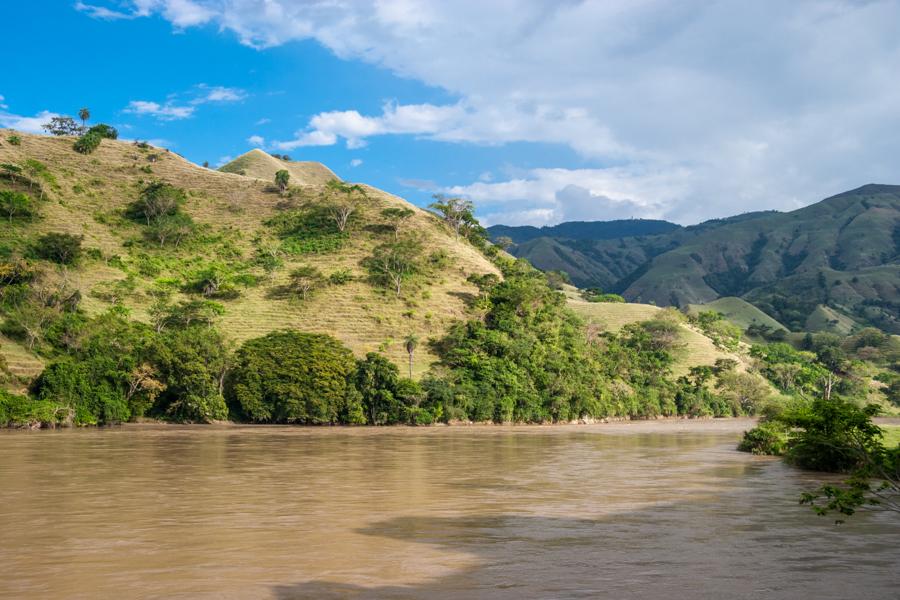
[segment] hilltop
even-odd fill
[[[793,331],[830,329],[840,322],[839,331],[870,324],[896,334],[900,329],[900,186],[873,184],[849,191],[795,211],[751,213],[653,235],[597,239],[537,238],[510,248],[512,254],[527,258],[540,268],[567,271],[578,286],[595,286],[618,293],[631,301],[678,307],[709,303],[724,297],[740,297]]]
[[[226,170],[240,166],[246,175],[201,168],[169,150],[107,139],[90,155],[73,152],[73,138],[16,134],[21,140],[17,146],[6,141],[11,131],[0,129],[0,164],[21,165],[32,159],[45,167],[43,199],[37,202],[41,217],[30,222],[0,226],[0,250],[3,256],[24,255],[42,233],[63,232],[83,237],[84,256],[78,266],[61,269],[39,260],[52,279],[63,277],[80,295],[82,308],[91,316],[118,305],[128,309],[135,318],[149,322],[155,292],[161,285],[174,291],[172,302],[199,297],[187,289],[192,278],[205,269],[226,265],[226,276],[234,281],[232,297],[211,298],[225,307],[219,321],[222,331],[234,344],[285,327],[332,334],[359,355],[380,350],[400,365],[406,361],[402,340],[410,334],[426,339],[443,333],[449,324],[466,316],[466,300],[478,291],[467,279],[470,275],[497,274],[497,268],[465,240],[455,240],[452,233],[438,218],[393,195],[363,184],[358,209],[351,217],[346,235],[331,236],[332,247],[318,248],[300,236],[299,247],[288,248],[271,220],[322,206],[329,193],[324,184],[337,176],[322,164],[281,161],[254,149],[226,166]],[[403,228],[421,239],[423,259],[437,263],[435,268],[399,297],[373,284],[361,264],[374,247],[394,237],[381,211],[393,207],[413,211]],[[184,210],[195,222],[201,233],[181,246],[161,246],[144,239],[145,226],[127,216],[128,209],[149,182],[163,182],[186,191]],[[297,266],[314,266],[326,277],[340,271],[347,282],[322,288],[304,300],[284,298],[277,293]],[[33,376],[42,368],[41,359],[8,337],[0,342],[0,350],[18,375]],[[280,195],[273,185],[274,171],[284,168],[292,174],[288,192]],[[0,188],[21,189],[37,196],[37,188],[18,178],[0,178]],[[416,355],[415,371],[423,372],[434,358],[424,344]],[[262,267],[265,253],[274,253],[283,264],[270,272]]]

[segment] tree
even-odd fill
[[[394,236],[395,241],[399,239],[402,224],[412,217],[415,213],[412,209],[401,207],[393,207],[382,210],[381,215],[388,220],[393,228]]]
[[[358,209],[358,202],[352,197],[355,193],[365,197],[366,193],[362,187],[358,185],[350,185],[332,178],[326,185],[327,190],[333,195],[343,195],[344,197],[333,201],[329,207],[329,213],[337,225],[339,232],[344,232],[347,226],[350,216]]]
[[[195,231],[196,227],[190,216],[181,212],[171,215],[164,215],[158,218],[151,226],[149,234],[158,241],[160,246],[164,246],[168,243],[173,243],[174,247],[178,247],[185,237],[189,236]]]
[[[290,178],[290,174],[287,170],[283,170],[283,169],[276,172],[274,177],[275,183],[282,195],[288,188]]]
[[[148,226],[155,221],[166,216],[172,216],[179,212],[186,201],[186,195],[184,190],[163,182],[158,181],[149,183],[142,189],[138,200],[130,204],[128,208],[128,214],[133,218],[143,218]]]
[[[411,239],[407,239],[380,245],[375,248],[372,255],[364,262],[375,282],[392,288],[400,298],[403,284],[407,281],[421,269],[421,260],[422,246],[418,241]]]
[[[89,109],[86,107],[84,107],[79,110],[78,115],[82,122],[82,128],[86,128],[86,122],[91,116]]]
[[[82,154],[90,154],[99,146],[103,138],[98,132],[89,131],[81,136],[74,142],[73,147],[74,150]]]
[[[152,348],[152,363],[159,373],[158,381],[167,387],[157,397],[156,408],[159,413],[175,420],[193,422],[204,422],[227,419],[228,413],[223,394],[225,379],[231,364],[227,345],[218,332],[212,327],[193,325],[166,330],[155,339]]]
[[[37,213],[33,202],[30,197],[23,193],[10,190],[0,190],[0,212],[7,216],[9,223],[12,223],[14,218],[22,218],[29,219]]]
[[[289,288],[295,294],[299,294],[302,299],[306,300],[311,292],[318,288],[324,283],[325,279],[320,270],[313,266],[305,265],[293,270],[290,274]]]
[[[245,342],[237,351],[233,370],[229,378],[227,390],[229,401],[235,413],[252,422],[267,423],[329,424],[343,423],[358,424],[365,422],[360,396],[353,383],[356,367],[352,352],[336,339],[327,335],[284,330]]]
[[[63,265],[68,265],[75,264],[81,256],[83,236],[77,236],[66,233],[51,232],[44,235],[39,238],[35,247],[35,252],[38,257]]]
[[[101,123],[92,127],[88,131],[88,133],[93,133],[98,135],[102,138],[107,139],[118,139],[118,132],[116,128],[106,124]]]
[[[456,197],[448,198],[442,194],[437,194],[432,197],[437,201],[428,206],[440,214],[442,218],[454,232],[457,240],[459,239],[461,229],[467,221],[474,221],[473,212],[474,206],[471,201]]]
[[[414,352],[418,344],[418,339],[416,335],[410,334],[405,339],[405,349],[408,354],[409,358],[409,378],[412,379],[413,375]]]
[[[52,117],[49,122],[42,125],[44,130],[55,136],[64,136],[79,135],[83,132],[83,128],[76,123],[71,117],[66,116],[62,117]]]
[[[506,236],[499,236],[494,240],[494,244],[498,247],[505,251],[508,251],[510,247],[515,245],[514,241],[510,237]]]

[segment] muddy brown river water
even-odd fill
[[[351,429],[316,428],[139,426],[105,430],[0,432],[0,597],[53,599],[138,598],[264,598],[280,600],[315,598],[667,598],[900,599],[900,519],[883,514],[859,514],[840,527],[796,504],[797,494],[818,484],[823,476],[794,470],[775,460],[738,453],[733,448],[749,421],[732,420],[551,427],[490,427]]]

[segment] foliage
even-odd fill
[[[10,190],[0,190],[0,212],[6,216],[9,223],[13,223],[13,219],[30,220],[34,218],[37,214],[37,208],[31,198],[27,195],[23,193]]]
[[[492,287],[488,293],[488,308],[484,317],[455,325],[437,345],[442,365],[447,371],[447,386],[429,386],[442,394],[431,403],[443,405],[446,416],[463,415],[472,421],[517,421],[534,422],[567,420],[584,416],[605,414],[603,400],[606,394],[594,354],[582,331],[583,324],[565,305],[564,297],[548,287],[543,276],[525,263],[516,263],[507,269],[505,280]]]
[[[114,140],[118,138],[118,131],[115,127],[105,124],[99,124],[90,128],[87,132],[89,134],[96,134],[102,138],[107,139],[112,139]]]
[[[394,233],[395,240],[398,240],[400,235],[403,224],[411,218],[415,213],[412,209],[401,207],[391,207],[382,210],[381,215],[390,223]]]
[[[740,328],[726,320],[723,314],[716,311],[701,311],[697,316],[695,322],[707,337],[711,339],[715,345],[724,349],[733,351],[737,350],[742,336],[742,332]]]
[[[788,393],[804,393],[813,394],[819,391],[821,383],[828,375],[827,369],[816,361],[816,357],[813,353],[797,350],[786,343],[774,343],[766,345],[754,345],[751,349],[751,356],[757,359],[759,371],[782,391]]]
[[[93,153],[103,140],[103,136],[99,132],[93,131],[89,131],[79,137],[73,144],[73,150],[82,154],[89,154]]]
[[[38,257],[53,262],[64,265],[72,265],[77,263],[81,256],[83,236],[78,236],[66,233],[55,232],[51,232],[41,236],[37,241],[34,247],[34,254]]]
[[[332,285],[344,285],[354,280],[353,272],[349,269],[343,268],[345,269],[339,269],[328,275],[328,282]]]
[[[737,450],[759,455],[767,455],[780,456],[784,454],[787,444],[787,427],[779,421],[764,421],[757,426],[745,432]]]
[[[182,209],[186,201],[186,195],[184,190],[163,182],[155,181],[147,184],[141,191],[138,199],[129,205],[126,211],[127,216],[135,220],[144,221],[148,228],[146,234],[161,246],[171,243],[177,248],[183,240],[195,233],[196,227],[191,217],[186,213]]]
[[[312,424],[356,424],[365,422],[360,396],[353,384],[356,365],[352,353],[337,340],[327,335],[303,333],[292,331],[278,331],[244,343],[236,353],[235,364],[228,381],[228,394],[232,409],[243,418],[252,422]]]
[[[275,183],[281,193],[283,193],[287,190],[289,183],[290,177],[290,173],[286,170],[283,169],[276,172],[274,178]]]
[[[477,224],[473,217],[474,206],[472,202],[461,198],[447,197],[441,194],[437,194],[433,196],[435,200],[429,207],[439,214],[446,224],[453,230],[457,240],[459,239],[461,233],[465,233],[466,228],[473,224]]]
[[[153,361],[160,373],[159,381],[166,387],[156,401],[154,411],[161,415],[178,421],[203,422],[227,419],[228,413],[223,395],[224,383],[228,371],[230,359],[226,345],[220,334],[213,328],[202,325],[192,325],[186,327],[166,329],[154,339],[152,349]]]
[[[322,253],[333,252],[341,249],[348,238],[348,233],[339,231],[326,209],[320,206],[315,206],[284,211],[267,220],[265,224],[275,230],[276,235],[283,240],[281,249],[284,253],[292,255],[300,255],[310,253]]]
[[[55,136],[66,136],[79,135],[84,131],[83,127],[76,122],[73,118],[66,116],[61,117],[52,117],[49,122],[42,125],[42,129]]]
[[[7,137],[7,142],[12,145],[15,146],[20,146],[22,141],[21,137],[17,135],[13,134]]]
[[[328,206],[328,212],[331,218],[335,223],[339,232],[343,233],[349,224],[349,220],[352,215],[358,208],[359,200],[354,195],[365,198],[366,194],[365,190],[359,185],[350,185],[340,181],[333,179],[327,182],[326,187],[330,195],[340,197],[331,201]]]
[[[422,247],[421,243],[411,237],[394,242],[382,244],[374,248],[372,255],[363,262],[369,272],[373,282],[379,285],[393,289],[397,297],[401,296],[403,285],[421,271],[423,267],[421,259]]]
[[[326,280],[319,269],[314,266],[304,265],[298,267],[291,271],[287,286],[287,290],[291,295],[298,296],[304,300],[308,298],[309,294],[318,289],[324,284]]]
[[[626,300],[621,296],[617,294],[605,293],[599,288],[593,287],[595,288],[588,288],[581,291],[582,298],[589,302],[600,303],[622,303]]]

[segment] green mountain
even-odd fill
[[[867,324],[900,334],[900,186],[870,184],[789,213],[771,212],[753,213],[678,229],[662,234],[591,240],[556,237],[535,238],[509,249],[514,255],[527,258],[539,268],[567,271],[578,286],[595,286],[623,294],[628,300],[681,307],[691,304],[705,304],[723,297],[741,297],[793,330],[806,330],[808,320],[818,331],[837,320],[845,330],[846,323]],[[821,307],[825,307],[831,318],[825,320]]]
[[[492,238],[509,237],[513,242],[518,244],[538,238],[547,237],[565,238],[572,240],[598,240],[662,234],[681,229],[679,225],[663,220],[634,219],[592,222],[565,222],[557,225],[540,227],[495,225],[487,228]]]

